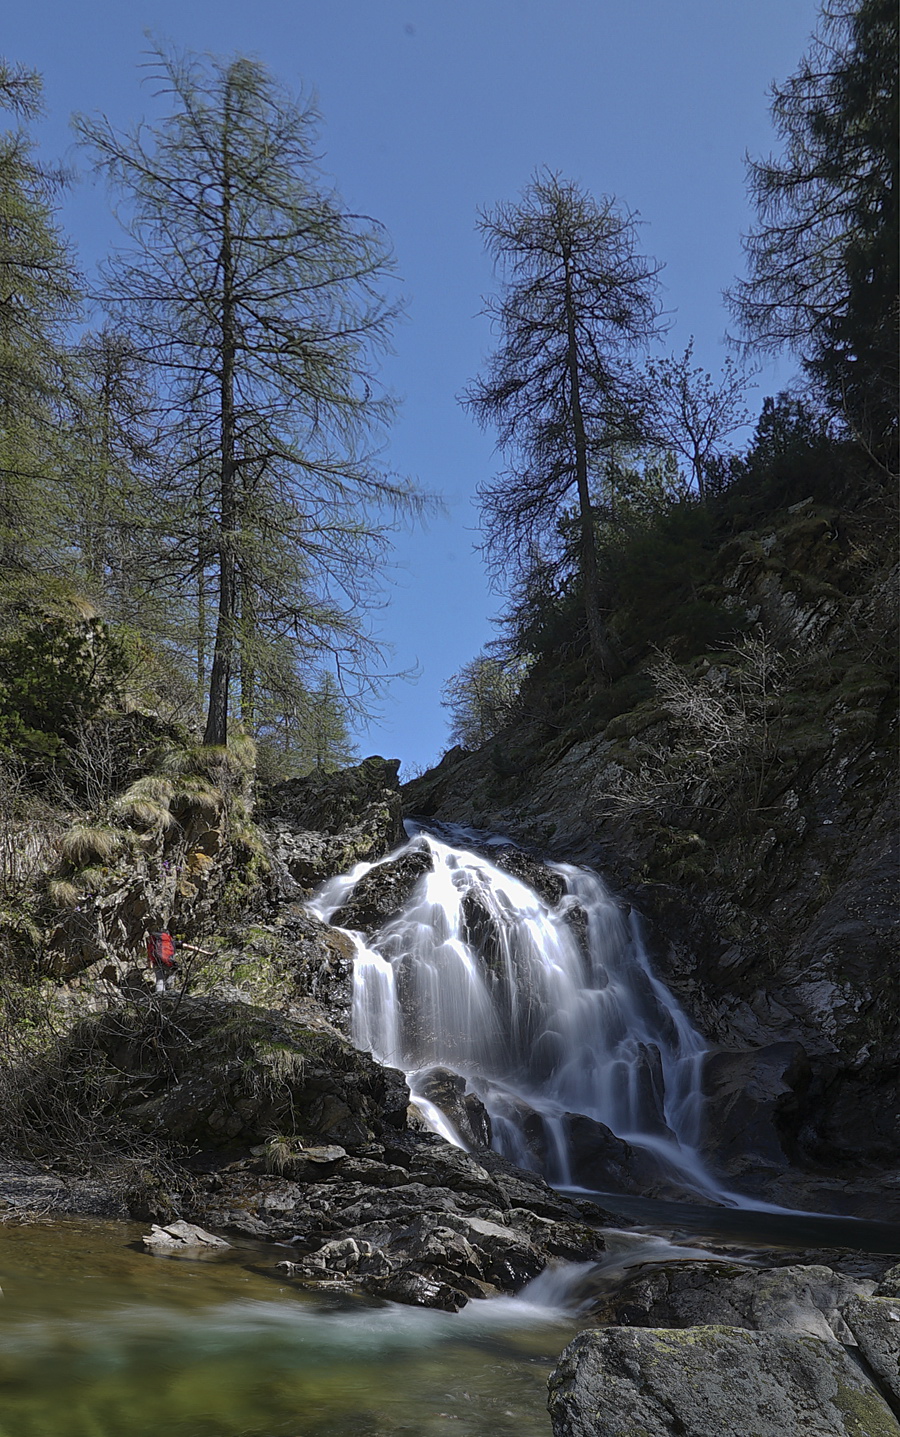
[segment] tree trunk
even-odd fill
[[[254,653],[256,630],[252,587],[242,572],[240,579],[240,679],[241,721],[247,731],[252,733],[255,721],[256,674]]]
[[[235,458],[234,366],[235,362],[234,269],[231,228],[228,141],[229,107],[226,95],[223,147],[221,272],[222,276],[220,421],[220,528],[218,549],[219,569],[219,597],[216,634],[210,680],[208,714],[203,744],[222,746],[227,744],[229,697],[235,637],[234,631],[237,602],[236,544],[237,510]]]
[[[571,294],[568,258],[566,264],[566,311],[569,378],[575,452],[576,481],[579,506],[581,570],[588,633],[592,655],[608,678],[613,679],[623,672],[623,666],[610,641],[600,614],[600,583],[593,524],[593,514],[588,480],[587,439],[581,405],[577,341],[574,311]]]

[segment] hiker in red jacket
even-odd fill
[[[155,978],[155,992],[159,995],[170,990],[173,986],[177,975],[182,969],[175,956],[176,948],[185,950],[195,954],[199,953],[211,956],[211,952],[190,944],[177,942],[169,931],[148,932],[146,944],[148,963]]]
[[[155,992],[160,995],[171,989],[180,966],[175,957],[176,945],[173,937],[167,930],[147,933],[146,945],[148,962],[155,979]]]

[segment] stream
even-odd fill
[[[247,1242],[205,1259],[151,1257],[140,1249],[141,1226],[131,1223],[66,1218],[0,1226],[0,1437],[364,1437],[551,1437],[545,1382],[563,1348],[582,1325],[572,1295],[582,1271],[568,1267],[547,1271],[515,1297],[472,1302],[456,1314],[283,1287],[273,1270],[285,1249]],[[877,1253],[897,1252],[897,1229],[848,1219],[750,1214],[630,1198],[616,1201],[645,1231],[608,1231],[607,1282],[613,1287],[633,1264],[710,1256],[701,1245],[710,1229],[716,1242],[734,1244],[750,1262],[757,1247],[790,1249],[813,1243]]]

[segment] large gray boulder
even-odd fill
[[[757,1330],[792,1331],[833,1341],[850,1342],[854,1340],[841,1314],[842,1305],[873,1290],[874,1282],[845,1275],[821,1265],[795,1265],[763,1269],[702,1262],[667,1263],[638,1270],[600,1300],[593,1312],[595,1322],[655,1328],[718,1324]]]
[[[863,1358],[898,1405],[900,1405],[900,1300],[884,1297],[857,1297],[842,1307],[842,1315],[858,1345]]]
[[[582,1332],[564,1351],[550,1379],[550,1409],[555,1437],[774,1437],[899,1437],[900,1426],[884,1399],[842,1346],[804,1335],[782,1332],[754,1332],[717,1325],[672,1330],[624,1328]]]

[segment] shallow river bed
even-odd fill
[[[471,1303],[458,1315],[302,1293],[266,1275],[285,1250],[244,1247],[203,1261],[152,1257],[135,1247],[143,1228],[133,1224],[58,1219],[27,1226],[0,1226],[0,1437],[230,1437],[433,1437],[549,1437],[545,1379],[578,1324],[574,1318],[512,1299]]]
[[[200,1259],[150,1256],[140,1247],[141,1225],[86,1218],[0,1224],[0,1437],[352,1437],[550,1437],[545,1382],[561,1351],[585,1322],[565,1309],[566,1273],[546,1273],[518,1297],[470,1302],[458,1315],[311,1291],[281,1283],[273,1265],[287,1254],[283,1247],[249,1243]],[[900,1231],[892,1226],[810,1215],[731,1211],[607,1195],[604,1201],[644,1231],[609,1232],[604,1281],[617,1282],[630,1262],[710,1256],[706,1243],[724,1244],[744,1260],[790,1248],[801,1261],[831,1261],[827,1249],[844,1248],[844,1261],[880,1272],[900,1247]]]

